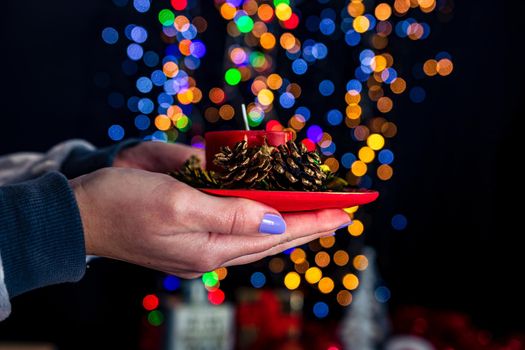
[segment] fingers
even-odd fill
[[[185,226],[185,232],[211,232],[229,235],[255,235],[260,236],[260,234],[278,235],[283,234],[286,230],[286,223],[282,217],[275,209],[260,203],[246,199],[236,198],[227,198],[208,195],[194,189],[186,188],[186,195],[174,193],[174,196],[181,196],[177,202],[179,217],[177,221],[183,221]],[[186,219],[180,220],[181,217]]]
[[[147,142],[148,151],[140,157],[148,157],[151,161],[147,161],[147,166],[144,170],[159,172],[169,172],[181,168],[186,160],[187,160],[192,156],[197,156],[201,161],[202,166],[205,167],[205,154],[203,149],[188,146],[181,144],[174,144],[158,142]]]
[[[216,237],[217,251],[224,259],[224,261],[230,261],[240,257],[255,254],[262,257],[277,253],[285,249],[323,236],[333,232],[342,225],[349,222],[348,215],[341,210],[337,209],[331,209],[312,212],[284,214],[284,217],[287,223],[288,227],[287,231],[283,234],[277,235],[270,235],[259,237],[242,237],[234,235],[219,235]]]
[[[247,264],[257,261],[269,256],[275,255],[293,247],[297,247],[310,242],[316,239],[329,235],[333,233],[331,230],[327,232],[323,232],[305,237],[301,237],[286,243],[279,244],[265,251],[247,255],[241,256],[233,259],[223,264],[224,267]]]

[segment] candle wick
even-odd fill
[[[242,104],[242,109],[243,119],[245,127],[245,128],[248,132],[250,129],[248,121],[247,113],[245,104]]]

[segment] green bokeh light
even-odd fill
[[[167,9],[163,9],[165,10],[161,10],[158,15],[159,22],[164,26],[169,26],[173,25],[175,17],[174,13],[171,10]]]
[[[251,52],[249,59],[252,66],[256,68],[259,68],[263,66],[265,62],[265,58],[263,53],[255,51],[257,52]]]
[[[250,16],[242,16],[237,19],[236,24],[240,32],[244,33],[248,33],[249,32],[253,29],[254,25],[254,23]]]
[[[202,280],[206,287],[213,287],[217,285],[219,281],[218,274],[214,271],[210,272],[208,272],[204,274],[203,273]]]
[[[147,317],[148,318],[148,322],[153,326],[161,326],[164,321],[164,315],[158,310],[154,310],[149,313]]]
[[[235,68],[231,68],[227,70],[225,74],[225,80],[228,84],[233,86],[238,84],[241,80],[241,74],[239,70]]]
[[[289,5],[290,5],[290,1],[288,0],[274,0],[273,2],[275,7],[276,7],[280,4],[283,3]]]

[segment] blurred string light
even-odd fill
[[[122,63],[123,74],[134,78],[136,92],[131,96],[111,94],[107,102],[115,108],[127,107],[133,116],[135,127],[143,133],[145,139],[171,143],[191,130],[196,130],[190,141],[196,147],[204,147],[201,128],[195,128],[194,105],[198,106],[206,122],[212,124],[231,121],[234,117],[242,90],[252,94],[247,103],[249,124],[253,127],[263,126],[267,130],[288,130],[310,150],[319,148],[324,157],[324,167],[340,172],[351,185],[366,188],[374,186],[375,181],[387,181],[394,176],[395,155],[389,141],[397,135],[398,127],[389,117],[396,113],[396,103],[402,96],[416,104],[426,101],[425,78],[447,77],[454,72],[454,62],[449,52],[441,51],[410,68],[398,58],[390,43],[402,40],[411,42],[429,40],[433,30],[424,18],[433,14],[445,18],[454,10],[452,0],[415,0],[371,1],[351,0],[342,4],[321,0],[319,13],[304,17],[300,10],[301,2],[285,0],[213,0],[218,12],[226,22],[227,45],[223,81],[207,91],[202,91],[192,74],[206,57],[207,45],[199,37],[208,27],[207,19],[197,15],[199,0],[169,0],[158,12],[153,13],[151,0],[112,0],[117,7],[131,6],[139,13],[157,18],[161,38],[165,45],[164,52],[150,51],[149,40],[159,36],[150,29],[132,23],[121,28],[107,27],[101,31],[101,39],[108,45],[122,45],[126,57]],[[345,307],[352,303],[352,291],[360,284],[357,272],[368,268],[368,259],[363,255],[352,256],[338,245],[335,237],[323,239],[305,249],[297,248],[288,250],[289,258],[274,257],[268,262],[269,272],[257,271],[250,275],[250,282],[255,289],[265,287],[270,274],[283,275],[283,285],[291,291],[308,285]],[[349,58],[355,65],[352,76],[340,87],[328,76],[312,82],[319,97],[327,101],[344,98],[344,109],[331,107],[318,117],[311,114],[313,102],[302,99],[302,88],[313,88],[299,85],[295,79],[320,71],[315,66],[339,53],[329,50],[332,39],[353,49],[354,54]],[[226,298],[219,285],[229,272],[225,267],[203,275],[203,283],[211,303],[220,305]],[[347,228],[346,238],[359,237],[365,232],[365,224],[354,217],[358,207],[346,210],[354,222]],[[276,72],[275,57],[280,52],[289,60],[290,75],[284,75]],[[126,132],[120,124],[109,126],[108,135],[114,141],[124,139]],[[404,230],[408,224],[405,216],[398,214],[392,217],[391,225],[394,230]],[[330,133],[333,127],[348,129],[349,138],[335,139]],[[163,287],[168,291],[178,290],[178,281],[167,275]],[[325,317],[329,310],[319,302],[312,312],[318,317]],[[380,301],[389,299],[389,289],[376,289],[376,298]],[[97,86],[104,87],[110,85],[106,76],[96,76]],[[334,267],[340,271],[336,279],[326,271]],[[149,322],[158,323],[161,317],[155,313]],[[327,126],[318,125],[321,117]]]

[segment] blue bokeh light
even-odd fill
[[[307,62],[303,59],[297,59],[293,61],[292,65],[292,69],[294,73],[298,75],[302,75],[305,74],[308,68],[308,66]]]
[[[335,86],[333,82],[329,80],[323,80],[319,85],[319,92],[324,96],[329,96],[333,94],[335,90]]]
[[[112,141],[119,141],[123,139],[125,135],[125,131],[123,127],[117,124],[113,125],[111,125],[108,130],[108,135]]]
[[[417,103],[421,103],[425,100],[426,96],[426,94],[425,90],[421,87],[413,87],[410,91],[409,95],[412,102]]]
[[[170,275],[169,275],[164,278],[163,283],[164,288],[168,291],[174,291],[180,288],[181,281],[180,280],[178,277]]]
[[[407,227],[408,221],[406,217],[404,215],[400,214],[397,214],[392,217],[391,224],[394,229],[399,231],[403,230]]]
[[[326,317],[329,313],[329,306],[324,302],[320,302],[322,301],[315,303],[313,307],[313,312],[316,317],[321,319]]]
[[[118,32],[113,28],[111,27],[106,27],[102,32],[102,37],[105,43],[106,42],[108,44],[114,44],[118,42],[119,36]]]
[[[149,93],[152,89],[153,88],[153,84],[151,80],[149,78],[145,77],[139,77],[141,78],[137,79],[136,86],[139,91],[143,93]]]
[[[260,288],[264,286],[266,282],[266,278],[264,274],[261,272],[255,272],[251,275],[250,280],[251,283],[254,288]]]
[[[343,119],[343,115],[340,111],[336,109],[333,109],[328,112],[326,117],[329,124],[333,126],[336,126],[342,123]]]
[[[135,43],[131,43],[127,48],[127,54],[130,59],[136,61],[142,58],[143,54],[143,47]]]
[[[144,130],[148,129],[151,123],[149,118],[146,116],[141,114],[136,116],[134,121],[135,127],[139,130]]]

